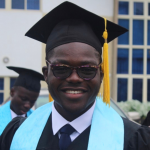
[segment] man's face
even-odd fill
[[[49,65],[48,66],[48,71],[46,67],[43,68],[43,72],[45,77],[45,79],[48,85],[49,91],[53,98],[55,102],[55,106],[57,109],[62,109],[73,114],[81,113],[81,112],[85,111],[87,107],[91,105],[94,102],[99,90],[100,86],[103,76],[99,68],[96,75],[93,79],[89,80],[85,80],[79,77],[76,71],[74,69],[72,73],[68,78],[64,79],[59,79],[54,76],[52,71]],[[98,52],[92,47],[86,44],[82,43],[74,42],[75,43],[70,43],[59,46],[54,49],[54,54],[53,52],[52,56],[47,60],[53,64],[63,64],[71,66],[76,67],[84,65],[98,65],[100,62],[100,57]]]
[[[11,102],[11,106],[10,106],[13,111],[18,115],[26,114],[29,110],[34,104],[39,94],[40,93],[38,93],[31,91],[28,90],[22,87],[18,86],[19,87],[13,87],[11,90],[11,98],[12,96]]]

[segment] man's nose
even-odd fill
[[[72,74],[67,78],[65,79],[69,82],[76,83],[84,81],[83,80],[83,79],[79,77],[79,76],[76,69],[73,69]]]
[[[24,105],[24,106],[26,109],[30,109],[31,105],[30,106],[30,102],[26,102]]]

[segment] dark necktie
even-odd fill
[[[71,125],[67,124],[68,125],[63,126],[59,131],[61,135],[60,137],[59,144],[60,150],[66,150],[71,143],[71,139],[70,136],[75,130]]]

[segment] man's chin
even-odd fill
[[[26,114],[27,112],[20,110],[20,115]]]
[[[72,107],[74,106],[66,107],[64,105],[63,109],[68,113],[74,115],[78,115],[82,114],[82,111],[83,113],[86,108],[84,107]]]

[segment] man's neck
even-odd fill
[[[54,105],[59,114],[63,117],[68,121],[70,122],[77,118],[83,114],[92,107],[95,101],[92,103],[87,107],[83,110],[84,111],[74,113],[67,111],[54,102]]]

